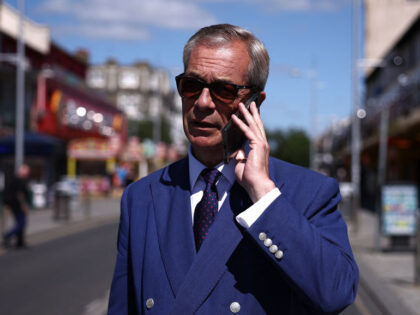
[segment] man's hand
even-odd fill
[[[232,115],[232,119],[237,126],[241,129],[249,141],[250,152],[246,157],[244,150],[240,148],[235,157],[236,161],[235,174],[238,181],[245,189],[254,203],[258,201],[262,197],[276,187],[274,183],[269,176],[269,147],[262,121],[254,101],[250,107],[250,112],[246,109],[243,103],[239,103],[239,109],[245,119],[246,123],[239,119],[236,115]]]

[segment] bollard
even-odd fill
[[[54,220],[58,220],[63,217],[66,221],[70,221],[70,204],[69,206],[70,200],[70,196],[67,194],[63,192],[58,192],[56,196],[56,200],[54,212]]]
[[[86,191],[86,194],[83,196],[84,202],[85,217],[88,218],[92,217],[91,216],[91,199],[90,192]]]

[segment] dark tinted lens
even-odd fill
[[[229,83],[219,82],[215,82],[208,84],[198,79],[191,77],[184,77],[181,75],[176,78],[178,91],[181,96],[185,98],[198,98],[202,92],[203,88],[208,87],[212,96],[220,101],[225,103],[229,103],[233,101],[237,96],[237,89],[235,85]]]
[[[190,98],[198,96],[201,92],[203,88],[203,84],[199,81],[193,78],[184,77],[186,78],[182,78],[179,80],[178,89],[182,97]]]
[[[235,99],[237,95],[237,92],[235,86],[231,84],[227,83],[224,83],[216,82],[212,84],[211,85],[211,90],[213,95],[221,101],[225,102],[229,102]]]

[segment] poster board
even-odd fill
[[[418,190],[415,185],[403,184],[395,184],[393,185],[385,185],[382,189],[382,194],[381,198],[382,204],[382,234],[389,236],[411,236],[416,235],[417,227],[418,195]]]

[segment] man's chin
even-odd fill
[[[218,159],[218,158],[222,159],[222,147],[223,149],[222,143],[218,142],[212,142],[208,140],[210,139],[202,139],[198,137],[194,137],[196,138],[191,139],[190,142],[192,150],[195,156],[203,154],[207,154],[212,156],[214,158]]]
[[[192,136],[190,140],[191,145],[196,148],[202,150],[214,150],[221,149],[222,145],[221,141],[215,141],[212,139],[207,138],[209,137],[199,136]]]

